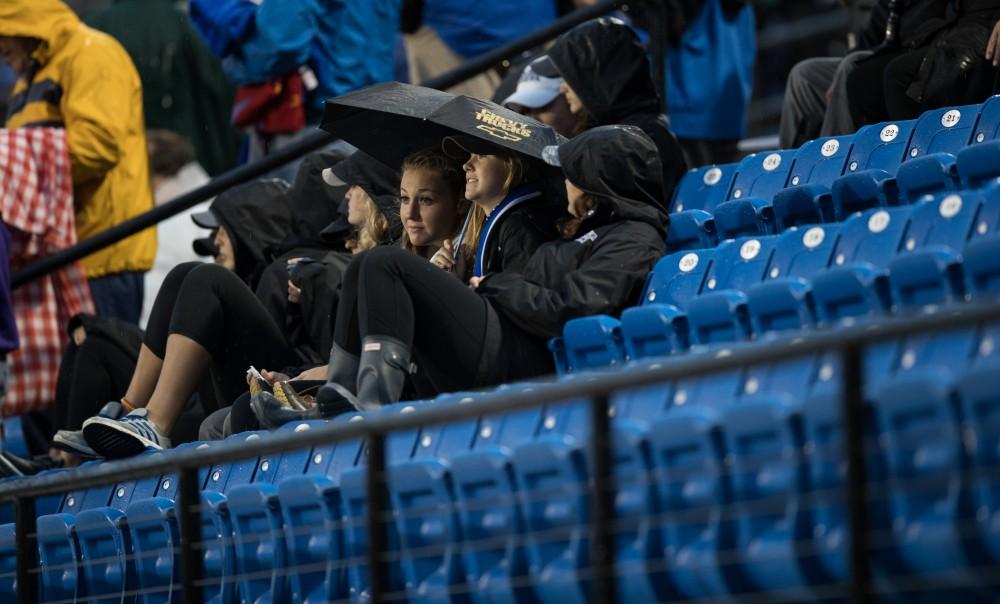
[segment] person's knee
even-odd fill
[[[236,275],[231,271],[221,266],[210,263],[202,263],[198,266],[193,268],[188,274],[184,282],[184,287],[209,288],[228,281],[238,281],[242,283]]]
[[[399,270],[401,263],[410,258],[412,254],[401,248],[393,246],[380,246],[366,252],[363,261],[363,271],[381,271],[394,272]]]
[[[161,287],[161,291],[176,291],[191,272],[193,270],[205,264],[201,262],[193,261],[179,264],[170,270],[164,279]]]

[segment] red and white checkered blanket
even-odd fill
[[[11,228],[11,271],[15,272],[34,261],[76,243],[71,173],[65,130],[57,128],[28,128],[9,130],[0,129],[0,218]],[[67,267],[12,291],[12,303],[20,339],[20,348],[8,357],[10,379],[2,410],[3,417],[46,408],[52,404],[61,356],[68,340],[66,328],[69,319],[79,313],[94,313],[94,307],[84,271],[77,262]]]

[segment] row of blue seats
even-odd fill
[[[943,108],[926,112],[916,120],[863,126],[856,134],[815,140],[805,143],[799,149],[752,154],[739,163],[693,169],[684,177],[675,191],[671,207],[672,212],[694,209],[711,210],[724,201],[753,197],[769,200],[781,189],[809,184],[830,185],[842,175],[871,170],[882,170],[894,176],[900,165],[915,158],[937,153],[957,153],[967,146],[1000,139],[1000,97],[993,97],[981,105]]]
[[[714,247],[720,241],[751,235],[768,235],[782,232],[792,227],[811,224],[843,222],[855,213],[877,207],[890,207],[918,203],[941,193],[979,189],[995,181],[1000,174],[1000,140],[965,148],[955,156],[949,153],[939,153],[921,157],[903,164],[895,176],[881,170],[869,171],[838,177],[831,186],[812,184],[792,187],[776,192],[773,199],[749,198],[726,201],[708,211],[699,208],[671,214],[671,228],[667,241],[668,252]]]

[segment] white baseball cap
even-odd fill
[[[519,79],[516,91],[502,102],[505,107],[514,104],[533,109],[544,107],[554,100],[560,93],[560,86],[564,80],[560,77],[545,77],[540,74],[532,67],[541,62],[547,62],[549,57],[543,56],[525,67]]]

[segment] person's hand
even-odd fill
[[[991,60],[994,67],[1000,66],[1000,20],[995,25],[989,39],[985,52],[985,57],[987,60]]]
[[[266,370],[260,370],[261,376],[271,384],[278,382],[287,381],[291,378],[288,375],[280,372],[274,372]]]
[[[325,381],[327,376],[327,365],[324,365],[305,370],[293,379],[293,381]]]
[[[293,283],[290,279],[287,283],[287,299],[289,303],[296,304],[300,303],[301,295],[301,289],[293,284]]]
[[[445,240],[442,246],[434,256],[430,260],[431,263],[446,271],[450,272],[454,270],[455,262],[453,250],[453,243],[449,240]]]
[[[81,346],[85,341],[87,336],[85,328],[82,326],[77,326],[72,333],[72,338],[74,342],[77,346]]]
[[[483,277],[471,277],[469,281],[469,287],[473,289],[477,289],[482,281]]]

